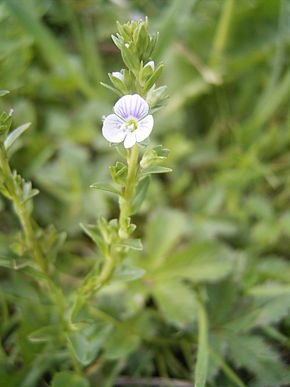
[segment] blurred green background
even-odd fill
[[[167,165],[174,171],[170,174],[153,178],[145,203],[135,220],[145,248],[144,253],[131,256],[132,262],[146,271],[145,277],[131,282],[112,284],[97,302],[99,307],[123,323],[113,339],[103,341],[89,361],[82,361],[92,386],[114,385],[120,374],[135,377],[165,377],[192,380],[197,347],[196,311],[194,306],[196,286],[201,286],[207,300],[210,356],[207,386],[280,386],[289,383],[290,279],[290,109],[290,2],[286,0],[133,0],[1,0],[0,5],[0,88],[10,90],[10,94],[0,101],[2,110],[14,109],[14,127],[29,121],[33,124],[12,149],[12,165],[41,192],[34,200],[34,214],[40,225],[54,224],[57,229],[69,233],[57,263],[67,293],[78,287],[96,258],[95,249],[82,232],[79,223],[93,223],[97,216],[117,217],[118,205],[111,196],[88,189],[91,182],[109,180],[109,166],[119,157],[101,135],[102,115],[110,113],[116,97],[99,83],[108,81],[107,73],[122,68],[120,54],[110,38],[116,31],[116,23],[148,16],[151,31],[161,33],[154,59],[166,65],[160,81],[168,87],[169,98],[166,107],[155,114],[155,124],[151,139],[152,144],[162,144],[171,150]],[[0,291],[2,348],[0,352],[0,386],[48,386],[55,372],[72,367],[59,343],[30,343],[27,336],[54,318],[45,307],[35,307],[41,301],[35,285],[19,273],[1,269],[1,286]],[[18,230],[18,223],[8,202],[0,198],[0,255],[12,254],[9,246]]]

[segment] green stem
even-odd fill
[[[111,277],[111,276],[113,273],[115,265],[114,266],[114,261],[110,255],[107,255],[105,259],[104,265],[101,272],[99,277],[98,278],[96,288],[97,290],[101,289],[104,285],[104,284],[108,282]]]
[[[19,219],[24,233],[27,246],[31,253],[34,260],[40,268],[42,272],[47,273],[47,266],[44,258],[35,239],[33,229],[28,211],[22,199],[22,193],[14,179],[13,174],[11,170],[4,145],[1,142],[0,147],[0,163],[5,182],[15,209],[17,215]]]
[[[128,152],[128,156],[127,160],[128,166],[128,174],[127,179],[126,186],[124,190],[123,195],[120,199],[119,203],[120,205],[119,230],[119,235],[122,240],[128,238],[127,229],[127,220],[131,213],[131,202],[135,194],[136,176],[137,165],[138,161],[139,149],[137,144],[135,144],[132,149]]]
[[[34,232],[31,220],[30,215],[22,198],[22,191],[16,181],[9,164],[6,150],[2,142],[0,145],[0,166],[3,174],[5,185],[8,191],[10,199],[14,205],[15,211],[21,224],[25,238],[26,244],[31,254],[33,259],[43,274],[49,275],[47,264],[36,239],[35,240]],[[65,302],[62,290],[58,287],[49,279],[47,282],[49,289],[49,294],[52,301],[58,308],[60,318],[64,328],[67,329],[67,323],[65,317],[65,312],[64,308]],[[72,357],[72,361],[75,367],[75,361]],[[68,349],[71,354],[70,348],[68,348]]]

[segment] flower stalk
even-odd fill
[[[119,211],[118,219],[107,220],[103,217],[99,217],[96,225],[82,225],[83,230],[93,240],[102,256],[88,274],[75,299],[71,314],[71,322],[78,321],[78,316],[84,305],[111,280],[116,268],[121,264],[123,265],[130,249],[142,250],[142,244],[139,239],[135,239],[132,235],[136,227],[131,221],[131,217],[138,211],[145,199],[149,183],[151,173],[169,172],[170,169],[159,166],[166,157],[168,152],[161,145],[148,149],[148,140],[154,125],[153,110],[161,107],[165,98],[165,87],[156,87],[155,83],[162,71],[162,65],[155,67],[152,55],[158,36],[151,36],[148,32],[148,18],[144,21],[129,22],[124,25],[117,23],[118,33],[112,37],[115,44],[120,50],[126,68],[108,74],[113,86],[101,84],[117,93],[120,97],[113,107],[113,113],[103,118],[102,133],[105,139],[116,146],[118,153],[123,155],[126,151],[126,164],[122,161],[118,161],[115,166],[110,167],[113,184],[99,182],[92,184],[92,188],[106,191],[118,195]]]
[[[128,237],[127,228],[127,221],[130,215],[131,205],[131,201],[133,198],[135,193],[136,179],[137,167],[139,151],[138,145],[135,144],[131,149],[127,151],[128,153],[127,161],[128,167],[128,173],[126,185],[124,189],[123,195],[119,198],[120,211],[119,222],[119,234],[120,238],[125,239]]]

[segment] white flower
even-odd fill
[[[120,98],[114,106],[113,110],[115,114],[108,115],[103,122],[102,133],[106,140],[112,143],[120,143],[124,140],[124,148],[130,148],[137,142],[141,142],[149,136],[152,130],[154,121],[152,115],[148,115],[149,109],[149,105],[142,97],[137,94],[132,95],[127,95]]]

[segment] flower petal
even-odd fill
[[[124,147],[126,148],[130,148],[136,143],[136,139],[135,132],[129,132],[126,137],[124,143]]]
[[[137,141],[138,142],[140,142],[146,139],[150,134],[152,130],[154,122],[153,117],[152,115],[148,115],[148,116],[138,122],[138,124],[137,128],[134,133],[135,133]]]
[[[140,119],[147,115],[149,110],[149,106],[147,102],[140,96],[137,94],[133,94],[135,95],[126,95],[120,98],[117,102],[114,107],[114,112],[119,116],[124,119],[126,119],[131,116],[134,117],[139,120]]]
[[[113,114],[109,114],[104,120],[102,129],[102,133],[106,140],[113,143],[119,143],[123,141],[126,135],[126,131],[122,128],[124,124],[120,118],[117,115]]]

